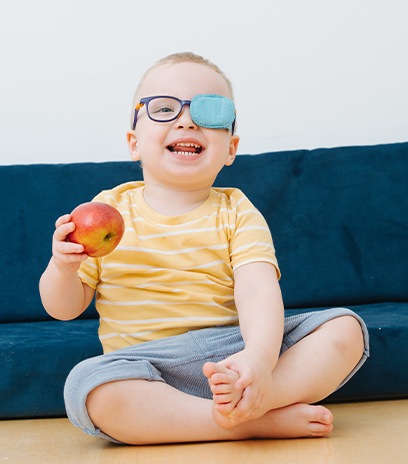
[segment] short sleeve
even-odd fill
[[[272,237],[267,223],[262,215],[242,192],[238,191],[241,195],[236,198],[236,216],[235,229],[232,235],[230,243],[231,264],[234,271],[241,266],[249,263],[262,261],[271,263],[276,269],[278,278],[281,277]]]

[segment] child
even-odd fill
[[[231,83],[216,65],[190,52],[167,56],[149,69],[142,79],[135,96],[130,130],[127,137],[131,158],[142,163],[144,182],[127,183],[98,195],[95,199],[112,204],[121,211],[126,223],[125,235],[115,251],[102,259],[87,258],[81,245],[65,242],[66,237],[75,227],[68,214],[58,218],[53,239],[53,255],[40,281],[41,300],[49,314],[58,319],[67,320],[77,317],[87,308],[96,292],[100,324],[99,334],[105,354],[81,363],[72,370],[65,385],[65,400],[69,419],[87,433],[118,443],[143,444],[247,439],[251,438],[325,436],[333,429],[333,416],[327,408],[310,404],[320,401],[346,382],[368,357],[368,335],[363,321],[350,310],[339,308],[285,318],[278,280],[280,274],[269,230],[264,219],[241,191],[233,188],[212,188],[215,178],[224,165],[231,166],[236,156],[239,138],[234,132],[235,113]]]

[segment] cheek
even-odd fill
[[[206,129],[202,129],[202,130],[207,141],[209,145],[212,145],[221,149],[221,148],[228,149],[229,144],[231,136],[227,130],[221,129]]]
[[[147,119],[144,119],[140,126],[135,129],[136,136],[139,141],[143,141],[144,145],[156,143],[157,144],[162,143],[166,136],[168,132],[168,125],[164,123],[156,123]]]
[[[227,134],[221,134],[217,137],[216,137],[212,140],[213,146],[214,146],[221,157],[225,158],[229,156],[230,150],[230,135],[229,133]]]
[[[144,138],[138,141],[137,155],[139,160],[143,161],[145,166],[157,166],[162,160],[166,153],[164,145],[157,138],[153,137],[142,137]]]

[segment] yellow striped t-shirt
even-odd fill
[[[110,254],[101,258],[88,258],[81,266],[79,273],[80,279],[96,291],[96,307],[100,316],[99,336],[105,353],[142,342],[180,334],[190,330],[213,326],[238,324],[237,310],[234,301],[234,284],[233,271],[244,264],[259,261],[269,262],[275,266],[278,276],[280,275],[270,232],[265,219],[240,190],[232,188],[212,188],[207,200],[195,210],[181,216],[164,216],[152,210],[143,199],[144,182],[128,182],[108,191],[101,192],[94,200],[110,204],[120,211],[125,221],[125,233],[118,247]]]

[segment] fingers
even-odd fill
[[[53,257],[59,267],[62,267],[68,265],[77,265],[78,267],[81,262],[87,259],[87,255],[83,253],[84,249],[82,245],[66,241],[68,234],[75,230],[75,225],[71,220],[71,215],[67,214],[58,218],[55,224],[56,229],[53,235],[52,247]]]
[[[230,358],[217,363],[206,363],[203,367],[203,371],[208,379],[209,384],[213,397],[214,404],[213,407],[217,417],[223,416],[222,422],[224,427],[227,422],[228,427],[235,426],[241,423],[259,418],[267,411],[263,405],[265,394],[268,384],[265,380],[265,375],[247,362],[243,362],[236,356],[234,359]]]
[[[87,255],[83,253],[83,246],[79,244],[55,240],[53,248],[53,256],[58,259],[62,259],[65,261],[70,262],[82,261],[86,259]]]
[[[240,368],[236,363],[226,360],[219,363],[219,364],[224,366],[231,370],[236,372],[238,374],[238,378],[235,385],[236,389],[244,389],[251,384],[254,380],[254,373],[252,369],[244,368]]]
[[[69,233],[73,232],[75,229],[75,225],[73,222],[63,223],[57,226],[58,222],[58,220],[56,224],[56,229],[54,233],[54,239],[57,241],[65,241]]]
[[[71,216],[70,214],[66,214],[58,218],[55,224],[55,228],[57,229],[62,225],[70,222]]]
[[[229,415],[230,419],[235,423],[240,423],[248,420],[252,420],[257,418],[261,416],[262,414],[258,412],[261,402],[256,388],[252,388],[249,386],[244,390],[242,398],[238,403],[234,409]]]
[[[253,372],[246,371],[248,372],[242,372],[242,373],[239,377],[239,378],[236,383],[236,388],[241,389],[245,389],[253,382],[254,378]]]

